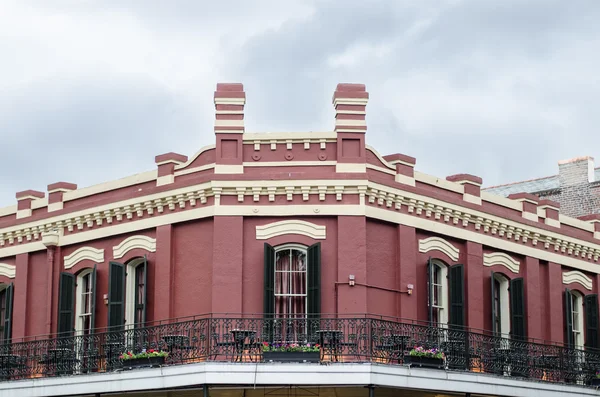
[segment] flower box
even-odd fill
[[[599,387],[600,385],[600,378],[592,378],[590,381],[590,385],[593,386]]]
[[[404,363],[412,366],[416,366],[425,368],[429,368],[444,369],[444,358],[439,358],[422,356],[418,356],[404,355]]]
[[[164,365],[165,360],[165,356],[158,356],[154,357],[134,358],[130,359],[122,360],[123,366],[125,368],[134,369],[138,368],[157,367]]]
[[[263,360],[266,362],[291,362],[300,363],[304,362],[309,363],[318,363],[320,360],[320,352],[316,351],[317,352],[285,351],[263,351]]]

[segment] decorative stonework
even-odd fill
[[[563,272],[563,284],[578,283],[588,290],[592,290],[593,284],[592,279],[583,273],[579,271],[573,270],[575,271]]]
[[[84,260],[89,260],[96,263],[100,263],[104,262],[104,249],[97,249],[93,247],[87,246],[78,249],[69,255],[64,257],[64,269],[70,269],[78,263]]]
[[[285,220],[260,226],[256,226],[256,240],[263,240],[278,236],[290,234],[297,234],[306,236],[315,239],[326,239],[326,228],[327,227],[304,221],[296,220]]]
[[[368,208],[380,208],[390,212],[389,217],[400,213],[439,225],[430,230],[437,231],[443,226],[451,226],[453,231],[448,234],[464,240],[479,241],[484,236],[520,244],[514,248],[525,245],[541,251],[552,251],[562,257],[573,257],[588,262],[598,261],[600,257],[600,245],[521,223],[429,197],[361,179],[357,180],[300,180],[258,181],[214,181],[114,203],[5,228],[0,231],[0,255],[8,256],[41,249],[41,233],[55,229],[61,232],[61,243],[66,245],[91,240],[104,233],[102,228],[110,226],[109,236],[153,227],[152,220],[167,215],[177,215],[177,222],[196,218],[199,211],[210,208],[209,212],[219,215],[226,215],[234,209],[220,206],[221,196],[235,196],[244,206],[253,201],[259,206],[253,214],[268,215],[272,205],[277,206],[276,196],[284,196],[288,203],[300,196],[307,205],[312,195],[318,195],[318,202],[323,204],[313,213],[343,214],[364,215]],[[293,217],[301,214],[294,205],[284,210],[275,210],[277,214]],[[353,197],[360,196],[356,209],[343,202],[344,196]],[[70,238],[80,232],[90,232],[89,237]],[[336,206],[326,199],[328,195],[335,195]],[[572,262],[555,260],[567,266]],[[121,221],[126,219],[132,222],[124,223],[121,231]],[[511,247],[498,247],[506,251],[512,251]],[[595,271],[585,267],[580,270]],[[527,254],[536,257],[534,251]],[[39,242],[31,245],[24,243]]]
[[[3,276],[10,278],[15,278],[16,272],[16,266],[3,263],[0,263],[0,275]]]
[[[137,236],[132,236],[124,240],[118,245],[113,248],[113,257],[116,259],[124,257],[126,253],[134,249],[142,249],[151,252],[156,252],[156,239],[147,236],[141,235],[135,235]]]
[[[459,249],[455,247],[450,243],[442,238],[436,237],[432,237],[428,238],[419,240],[419,252],[425,253],[433,250],[437,250],[442,252],[452,259],[454,261],[458,261],[459,257]]]
[[[518,274],[520,267],[520,262],[514,259],[510,256],[504,253],[500,252],[496,252],[492,253],[483,255],[483,262],[484,266],[489,266],[500,265],[505,267],[513,273]]]

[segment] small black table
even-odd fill
[[[246,350],[249,350],[249,355],[250,361],[254,361],[252,354],[251,354],[254,349],[257,349],[256,337],[257,331],[253,330],[238,329],[234,329],[229,332],[232,334],[234,342],[234,361],[243,361],[243,356]]]

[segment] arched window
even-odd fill
[[[274,297],[275,317],[305,318],[307,314],[307,274],[307,254],[306,247],[293,244],[289,244],[276,248],[275,253],[275,260],[274,275],[275,279],[274,292]]]
[[[264,315],[268,318],[276,317],[319,318],[321,309],[320,301],[321,245],[317,243],[309,247],[298,244],[285,244],[275,248],[265,242],[264,249],[264,270],[265,274],[264,297]]]
[[[435,259],[431,259],[429,267],[429,275],[430,291],[429,298],[430,322],[434,325],[445,326],[448,322],[448,281],[447,277],[448,273],[448,267],[442,262]]]
[[[146,322],[147,290],[147,263],[146,256],[142,258],[136,258],[130,261],[126,265],[116,262],[110,262],[109,267],[109,294],[108,323],[109,327],[117,327],[122,328],[126,323],[128,328],[141,325]]]
[[[448,267],[442,260],[434,259],[430,259],[428,265],[428,291],[429,321],[433,326],[445,327],[449,325],[461,328],[465,326],[464,302],[465,298],[464,289],[464,268],[462,264],[456,264]]]
[[[76,309],[75,330],[78,335],[90,335],[95,325],[95,301],[96,267],[82,270],[77,276],[76,291]]]
[[[510,301],[509,288],[510,282],[508,278],[501,274],[492,272],[491,277],[492,299],[492,329],[495,335],[507,338],[510,336],[511,323],[510,318]]]

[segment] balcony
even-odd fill
[[[255,316],[236,317],[207,315],[192,318],[161,322],[142,327],[122,330],[102,330],[90,335],[31,339],[3,345],[0,349],[0,383],[35,378],[71,377],[102,373],[133,372],[129,363],[120,358],[124,352],[140,352],[151,349],[169,352],[161,366],[172,368],[186,364],[212,362],[231,363],[263,363],[264,359],[262,350],[264,343],[282,343],[319,344],[318,361],[325,363],[368,363],[389,366],[409,366],[409,352],[415,346],[440,349],[446,355],[438,371],[485,374],[510,379],[585,386],[591,384],[600,365],[600,351],[571,349],[560,345],[507,339],[471,330],[434,327],[413,322],[375,317],[333,317],[323,316],[317,319],[267,318]]]

